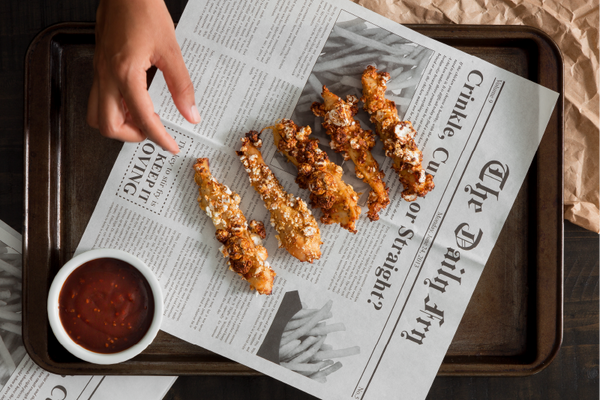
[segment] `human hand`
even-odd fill
[[[97,11],[96,32],[96,47],[94,57],[94,78],[88,102],[87,121],[89,125],[99,129],[101,134],[107,137],[129,142],[138,142],[148,138],[175,155],[179,150],[177,143],[166,131],[159,117],[155,112],[146,84],[146,71],[153,65],[162,71],[169,90],[178,109],[185,118],[192,123],[200,123],[200,117],[195,104],[194,89],[178,45],[172,20],[163,0],[101,0]]]

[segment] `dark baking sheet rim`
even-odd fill
[[[60,244],[51,238],[58,238],[57,213],[50,207],[51,187],[48,183],[56,176],[57,165],[52,149],[57,140],[51,133],[56,126],[50,105],[51,86],[59,83],[52,81],[51,46],[56,35],[93,35],[94,24],[64,23],[47,28],[36,37],[27,52],[25,70],[25,139],[24,156],[25,214],[23,244],[23,339],[30,357],[39,365],[49,371],[60,374],[212,375],[246,375],[259,373],[238,363],[221,358],[214,361],[164,362],[146,362],[143,355],[120,365],[104,366],[82,363],[54,363],[48,353],[48,343],[32,340],[38,337],[47,337],[49,322],[30,318],[30,311],[45,305],[45,297],[52,278],[44,271],[40,274],[40,267],[59,261]],[[556,44],[541,30],[524,26],[443,25],[408,25],[411,29],[453,46],[477,46],[492,48],[524,40],[537,50],[538,83],[560,93],[558,102],[534,161],[537,165],[535,202],[538,206],[536,211],[537,251],[537,278],[535,292],[536,353],[524,360],[513,357],[455,356],[445,358],[438,374],[448,376],[519,376],[537,373],[548,365],[556,355],[562,342],[563,304],[563,76],[562,56]],[[47,142],[31,141],[32,132],[47,132]],[[43,213],[30,206],[41,199],[48,200],[48,206]],[[45,67],[44,71],[39,70],[40,65]]]

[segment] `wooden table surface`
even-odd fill
[[[582,229],[565,221],[564,247],[564,338],[560,352],[552,363],[538,374],[527,377],[437,377],[427,399],[599,399],[599,330],[598,309],[599,301],[598,274],[599,238],[597,234]],[[0,219],[22,233],[23,213],[23,151],[24,57],[29,44],[41,30],[56,23],[69,21],[94,22],[97,2],[89,0],[65,0],[56,2],[44,0],[2,0],[0,6]],[[167,400],[204,398],[243,399],[308,399],[313,397],[268,377],[233,377],[199,376],[179,378],[166,396]],[[187,0],[166,0],[174,20],[178,20]]]

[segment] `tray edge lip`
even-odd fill
[[[94,31],[95,23],[91,22],[63,22],[49,26],[38,33],[31,43],[26,53],[24,86],[25,90],[24,128],[24,176],[25,196],[23,250],[23,273],[25,278],[26,270],[26,256],[28,252],[28,195],[27,186],[29,178],[28,168],[29,164],[28,152],[29,138],[29,95],[29,67],[31,55],[43,40],[60,34],[81,33],[81,29]],[[560,60],[559,78],[561,83],[559,100],[561,104],[559,119],[561,125],[559,131],[561,142],[564,149],[564,105],[562,100],[564,96],[563,61],[562,53],[554,41],[546,33],[539,29],[528,25],[472,25],[450,24],[405,24],[404,26],[423,34],[420,30],[429,31],[436,29],[443,31],[455,29],[464,32],[471,30],[488,31],[492,29],[499,29],[510,33],[531,32],[543,38],[550,46]],[[537,373],[547,367],[555,357],[561,346],[563,335],[563,287],[559,280],[558,288],[560,292],[558,307],[560,311],[559,326],[557,341],[552,350],[539,365],[530,370],[516,371],[512,373],[505,371],[501,372],[493,371],[470,371],[461,372],[439,371],[438,376],[496,376],[529,375]],[[94,373],[93,370],[77,372],[70,370],[57,369],[53,366],[40,361],[35,352],[32,354],[29,341],[23,340],[27,352],[36,363],[50,372],[84,374]],[[559,233],[561,254],[560,267],[558,273],[561,279],[564,274],[564,219],[560,219],[561,228]],[[223,375],[255,374],[255,370],[225,373]],[[562,156],[560,162],[561,172],[564,167],[564,160]],[[24,311],[25,315],[25,299],[26,295],[24,290],[23,297]],[[560,206],[560,214],[564,216],[564,208]],[[561,189],[564,185],[564,180],[561,173]],[[561,205],[564,204],[562,189],[561,191]],[[27,330],[23,327],[24,339],[27,335]],[[193,372],[186,373],[182,375],[193,375],[198,374]],[[531,364],[523,364],[524,367],[531,367]],[[155,374],[169,374],[161,371]],[[116,375],[124,371],[115,371]],[[507,366],[515,367],[514,363]],[[24,327],[26,318],[24,314]],[[106,372],[102,372],[106,374],[113,374]]]
[[[23,90],[24,90],[24,113],[23,130],[24,134],[23,159],[24,212],[23,216],[22,259],[23,287],[25,288],[29,271],[27,267],[30,253],[29,238],[30,226],[29,222],[30,218],[29,195],[28,186],[31,178],[29,168],[31,164],[29,153],[31,137],[30,98],[32,80],[31,75],[31,64],[39,47],[50,43],[55,36],[82,30],[87,31],[94,28],[95,23],[77,22],[61,22],[49,26],[37,33],[30,43],[25,53]],[[22,297],[22,309],[23,321],[22,325],[23,343],[26,351],[29,356],[37,365],[50,372],[57,373],[63,372],[53,364],[49,362],[44,355],[38,354],[38,350],[29,339],[30,333],[29,329],[27,308],[28,291],[23,290]],[[41,56],[45,56],[49,49],[43,48]]]

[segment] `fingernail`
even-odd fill
[[[128,109],[127,105],[126,103],[124,99],[125,98],[121,98],[121,101],[122,109],[125,115],[126,113],[127,115]]]
[[[192,122],[196,124],[200,123],[201,119],[196,105],[193,105],[191,108]]]

